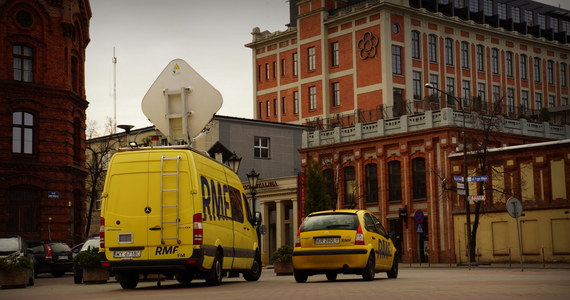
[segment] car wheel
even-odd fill
[[[388,279],[389,278],[397,278],[398,274],[398,261],[396,257],[394,257],[393,263],[390,271],[387,272]]]
[[[82,282],[82,276],[74,276],[74,283],[77,284],[81,284]]]
[[[337,279],[337,275],[338,275],[335,271],[334,273],[332,272],[328,272],[330,273],[326,273],[326,276],[327,280],[331,281],[335,281]]]
[[[375,275],[375,259],[373,255],[374,254],[370,254],[367,264],[362,273],[363,280],[367,281],[371,281],[374,279]]]
[[[294,277],[297,283],[305,283],[308,279],[308,274],[304,272],[300,271],[294,271]]]
[[[135,289],[138,284],[139,278],[139,277],[138,273],[134,272],[135,273],[117,273],[116,276],[117,282],[118,280],[120,284],[123,289]]]
[[[260,278],[262,270],[261,256],[257,253],[253,262],[252,267],[249,271],[243,273],[243,276],[246,281],[256,281]]]
[[[193,279],[193,273],[190,271],[182,271],[175,274],[175,277],[178,282],[184,284],[189,284]]]
[[[223,273],[222,268],[222,259],[220,253],[218,252],[215,257],[211,268],[208,274],[206,279],[206,283],[211,286],[218,286],[221,284],[222,280]]]

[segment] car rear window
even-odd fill
[[[0,240],[0,254],[2,255],[6,255],[10,254],[19,250],[19,243],[18,238],[3,238],[1,239]]]
[[[55,252],[63,252],[70,251],[71,249],[67,244],[59,243],[51,243],[50,246],[51,250]]]
[[[356,230],[358,226],[358,219],[356,214],[337,213],[333,214],[324,214],[314,215],[307,218],[303,221],[301,228],[301,232],[319,230]]]

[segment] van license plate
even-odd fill
[[[129,258],[140,257],[140,251],[114,251],[113,256],[115,258]]]
[[[323,237],[319,238],[315,238],[314,243],[316,245],[336,244],[338,244],[340,240],[339,237]]]

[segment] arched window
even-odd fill
[[[73,147],[74,155],[73,157],[75,162],[77,162],[81,161],[81,155],[82,153],[81,148],[82,150],[81,143],[81,132],[82,134],[81,126],[81,122],[78,118],[74,118],[74,127],[73,140],[74,142]]]
[[[34,154],[34,127],[35,129],[34,115],[28,112],[17,111],[19,112],[13,112],[12,131],[12,153],[30,154]]]
[[[413,200],[422,200],[426,198],[426,169],[425,158],[420,157],[412,159],[412,180]]]
[[[356,194],[355,168],[352,166],[348,166],[343,169],[344,187],[344,206],[347,207],[351,207],[351,208],[355,206],[355,192]]]
[[[333,201],[333,203],[336,203],[337,196],[335,188],[336,184],[334,180],[334,174],[332,169],[327,169],[323,170],[323,175],[327,188],[327,192]]]
[[[392,161],[388,163],[388,178],[389,202],[398,202],[402,201],[401,180],[401,170],[399,161]]]
[[[365,177],[366,187],[366,203],[378,203],[378,183],[377,168],[377,164],[373,163],[365,165],[365,173],[366,179]]]

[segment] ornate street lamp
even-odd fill
[[[464,172],[463,176],[464,192],[464,201],[466,208],[466,216],[467,236],[468,266],[471,267],[471,261],[472,257],[471,252],[471,225],[470,208],[470,204],[468,200],[469,190],[468,180],[467,157],[466,134],[466,118],[464,108],[461,101],[454,96],[436,87],[430,83],[426,83],[425,87],[442,93],[451,98],[457,102],[461,110],[463,118],[462,126],[463,142],[463,164]]]
[[[234,151],[230,157],[229,157],[227,161],[230,168],[231,169],[237,174],[239,169],[242,158],[243,157],[238,157]]]

